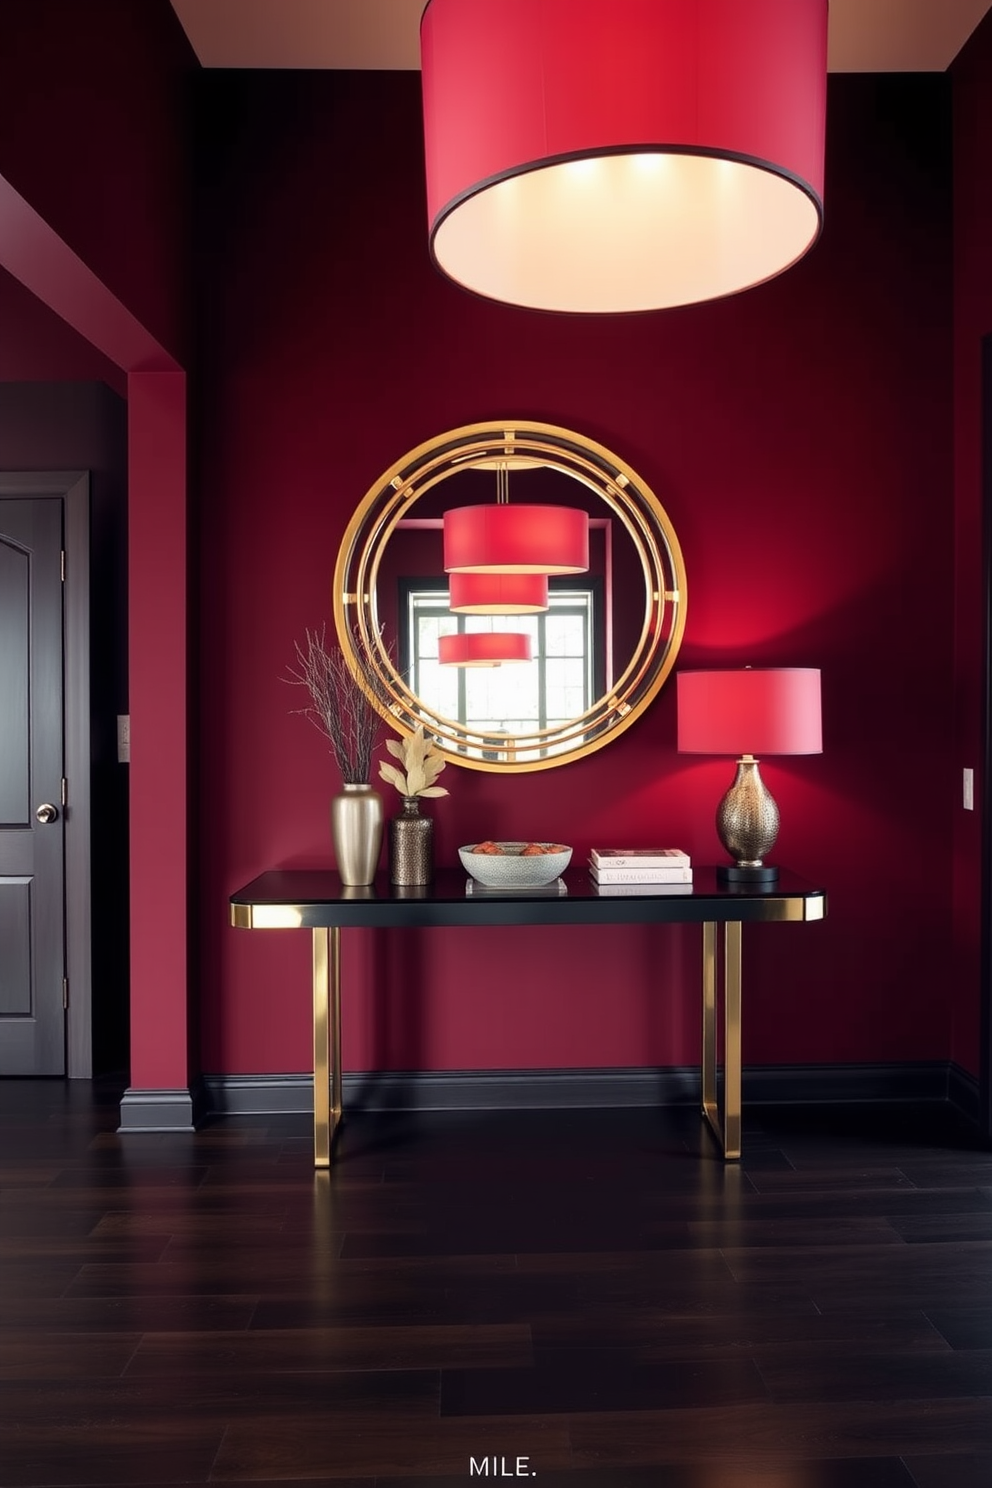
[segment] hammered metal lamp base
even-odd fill
[[[778,876],[778,868],[764,863],[764,858],[773,846],[778,834],[779,814],[777,805],[761,778],[757,759],[745,754],[737,763],[737,773],[733,784],[721,801],[717,811],[716,824],[719,837],[729,855],[735,860],[733,865],[720,866],[717,870],[718,882],[729,884],[758,886],[774,883]]]

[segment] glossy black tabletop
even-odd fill
[[[231,921],[240,928],[287,928],[560,924],[748,922],[822,919],[826,912],[826,890],[783,869],[775,886],[756,888],[731,887],[718,884],[714,867],[696,867],[690,892],[659,891],[652,885],[623,885],[623,892],[602,891],[582,866],[569,868],[558,885],[533,890],[493,891],[471,884],[463,868],[439,868],[431,886],[402,888],[390,884],[387,874],[380,874],[374,885],[361,888],[343,886],[335,870],[295,869],[266,871],[231,896]]]

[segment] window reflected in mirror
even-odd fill
[[[548,609],[542,613],[519,615],[453,614],[449,607],[449,590],[445,579],[399,579],[399,672],[430,714],[455,720],[468,734],[477,738],[482,755],[496,761],[511,741],[541,733],[549,739],[518,755],[522,759],[544,759],[568,747],[553,735],[579,715],[585,714],[606,688],[601,582],[598,577],[575,576],[550,580]],[[491,666],[466,667],[441,664],[438,643],[442,635],[485,631],[522,632],[530,637],[532,660]]]

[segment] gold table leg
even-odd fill
[[[724,1083],[722,1112],[717,1090],[717,983],[718,979],[717,928],[715,921],[703,924],[701,1097],[702,1113],[720,1146],[725,1160],[738,1160],[741,1154],[741,960],[742,922],[728,921],[724,926],[722,969],[724,1025]]]
[[[726,1159],[739,1159],[741,1154],[741,964],[742,924],[738,921],[729,921],[725,923],[724,972],[724,1008],[725,1030],[724,1065],[724,1119],[723,1150]]]
[[[703,1115],[719,1138],[719,1117],[717,1105],[717,1045],[716,1024],[717,928],[715,922],[704,922],[703,927],[701,1093]]]
[[[314,1138],[314,1161],[317,1168],[329,1168],[332,1141],[342,1114],[340,1002],[340,927],[314,927],[313,934]]]

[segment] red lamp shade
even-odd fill
[[[451,573],[567,574],[586,571],[589,565],[588,515],[584,511],[566,506],[496,503],[452,508],[444,513],[443,526],[444,569]]]
[[[471,666],[496,666],[512,662],[526,662],[532,660],[531,641],[528,635],[520,633],[486,631],[450,634],[439,636],[439,664],[444,665]]]
[[[455,613],[486,614],[514,614],[537,613],[547,610],[549,605],[548,578],[546,574],[524,573],[501,573],[485,574],[454,572],[450,575],[449,590],[449,609]]]
[[[820,669],[796,668],[746,669],[678,672],[677,677],[678,751],[740,756],[744,755],[807,754],[822,752]]]
[[[422,80],[431,253],[440,270],[466,288],[499,301],[548,310],[590,312],[637,311],[713,299],[765,281],[797,261],[816,240],[821,226],[827,68],[827,0],[429,0],[421,21]]]

